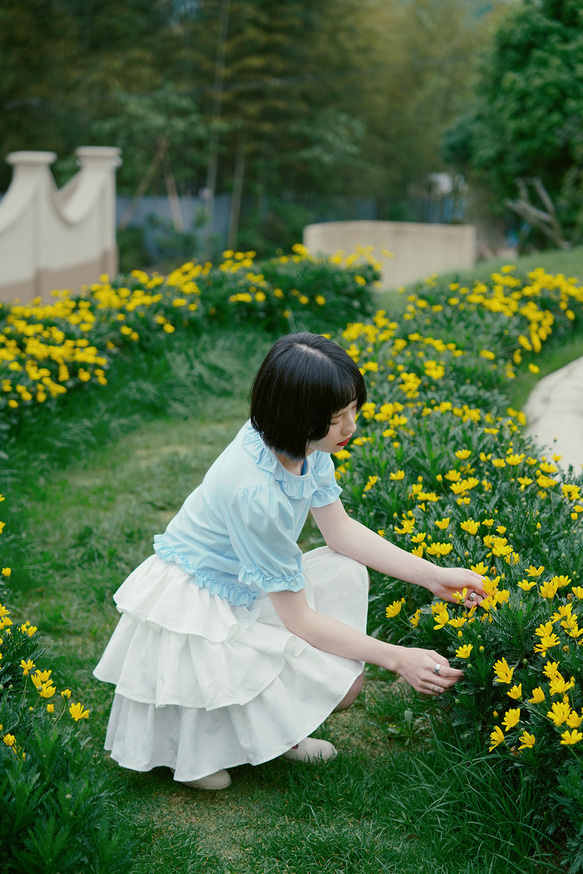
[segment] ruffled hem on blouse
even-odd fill
[[[200,572],[193,563],[161,538],[155,538],[155,544],[156,554],[164,561],[175,564],[188,575],[194,578],[194,582],[208,591],[211,595],[216,595],[229,601],[231,605],[250,607],[259,596],[259,592],[249,589],[247,584],[246,588],[221,578],[214,577]],[[248,582],[255,582],[251,571]],[[255,571],[256,576],[260,571]],[[241,580],[245,578],[240,575]]]

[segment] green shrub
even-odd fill
[[[168,337],[178,330],[199,339],[211,326],[249,327],[273,334],[301,330],[336,331],[356,316],[365,317],[372,309],[372,287],[379,274],[368,250],[349,258],[313,259],[300,244],[294,253],[261,263],[254,262],[252,253],[225,252],[221,265],[187,263],[166,276],[136,271],[110,280],[107,276],[78,295],[55,291],[55,302],[47,304],[38,299],[30,304],[0,305],[0,441],[6,441],[11,431],[32,415],[39,406],[54,408],[65,393],[106,384],[111,367],[123,367],[126,359],[137,351],[157,358],[173,346]]]
[[[396,544],[441,566],[469,566],[484,575],[490,596],[482,610],[432,601],[429,591],[375,574],[371,591],[372,632],[395,642],[438,650],[464,672],[464,679],[440,699],[442,717],[461,745],[480,736],[483,749],[508,770],[522,769],[545,796],[561,784],[565,800],[561,814],[556,806],[548,829],[572,828],[563,812],[582,800],[573,796],[571,772],[580,774],[583,746],[583,553],[581,546],[583,509],[582,478],[558,469],[559,456],[544,457],[523,433],[524,416],[509,408],[504,389],[521,365],[537,370],[536,357],[549,337],[565,337],[583,318],[583,290],[565,279],[537,271],[521,279],[508,272],[495,275],[490,285],[478,283],[472,289],[428,283],[411,300],[399,325],[379,312],[371,324],[354,323],[343,332],[347,348],[368,378],[370,400],[361,411],[359,436],[338,456],[337,472],[350,513]]]
[[[111,874],[126,869],[130,859],[131,844],[119,821],[119,814],[111,789],[111,782],[92,752],[82,724],[90,715],[80,702],[71,702],[71,690],[65,688],[59,693],[53,681],[51,670],[40,670],[35,666],[42,653],[36,643],[36,628],[27,622],[14,626],[6,608],[0,605],[0,823],[0,842],[2,846],[2,870],[8,874],[26,871],[41,874],[87,871]]]

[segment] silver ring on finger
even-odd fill
[[[468,597],[470,598],[468,599],[474,601],[476,597],[476,593],[475,592],[471,592]]]
[[[431,688],[432,692],[435,692],[436,691],[436,687],[433,683]]]
[[[438,663],[437,663],[434,668],[434,673],[437,675],[439,675],[441,667],[442,666]]]

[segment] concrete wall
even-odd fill
[[[315,223],[304,228],[303,239],[304,245],[314,254],[332,255],[342,249],[347,255],[353,253],[356,246],[374,246],[373,256],[381,263],[382,285],[387,288],[394,288],[426,278],[431,274],[473,266],[476,258],[476,229],[470,225],[452,225],[375,221]],[[392,258],[382,252],[392,253]]]
[[[26,303],[37,296],[50,301],[50,290],[68,288],[78,290],[82,284],[95,282],[103,272],[114,276],[118,267],[116,240],[115,195],[115,172],[120,163],[120,149],[105,147],[83,147],[76,150],[80,170],[61,191],[57,189],[50,168],[57,156],[51,152],[17,152],[9,154],[6,159],[13,167],[13,178],[9,189],[0,203],[0,301],[12,301],[17,298]]]

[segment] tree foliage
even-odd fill
[[[487,17],[478,0],[224,0],[91,0],[4,0],[0,8],[0,106],[4,123],[0,139],[3,154],[16,149],[49,149],[66,158],[56,165],[57,174],[72,170],[74,148],[84,144],[118,145],[123,148],[123,164],[117,177],[120,190],[132,194],[141,182],[164,137],[179,193],[192,193],[209,184],[219,192],[240,184],[260,214],[268,197],[351,196],[392,202],[404,196],[409,185],[441,167],[438,146],[443,126],[450,121],[466,91]],[[150,194],[166,191],[163,168],[150,180]],[[0,187],[5,187],[10,175],[7,167],[0,167]]]
[[[583,217],[581,208],[583,143],[583,10],[578,0],[523,0],[519,5],[509,10],[497,27],[491,49],[483,61],[473,101],[445,136],[445,155],[461,169],[469,171],[475,180],[491,191],[499,202],[517,195],[516,179],[539,178],[557,206],[562,225],[580,234]]]

